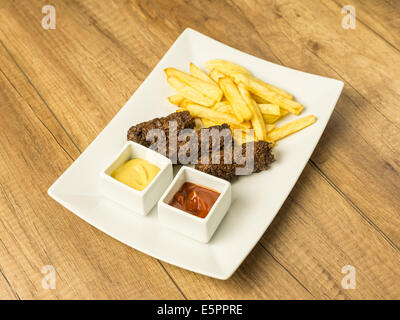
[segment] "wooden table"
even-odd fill
[[[248,1],[91,0],[49,1],[56,8],[56,30],[42,29],[42,7],[48,3],[42,0],[2,0],[0,6],[0,298],[21,299],[127,299],[333,299],[400,299],[400,2],[395,0],[351,1],[356,9],[356,29],[343,29],[341,8],[348,0]],[[185,27],[190,27],[234,47],[267,60],[293,68],[342,80],[346,85],[325,132],[312,157],[276,219],[236,273],[228,281],[219,281],[178,268],[150,257],[114,240],[70,213],[47,195],[47,189],[93,140],[133,93]],[[42,288],[42,268],[50,264],[56,269],[56,290]],[[342,267],[352,265],[356,272],[356,289],[344,289]]]

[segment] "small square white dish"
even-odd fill
[[[131,211],[138,213],[145,216],[155,205],[161,196],[171,183],[173,178],[172,164],[171,160],[152,150],[132,141],[128,141],[117,155],[106,168],[100,174],[100,190],[103,195],[127,208]],[[147,187],[141,191],[136,190],[111,177],[112,172],[126,162],[135,158],[140,158],[148,161],[157,166],[160,170]]]
[[[99,135],[79,157],[55,182],[48,191],[49,195],[65,207],[84,220],[116,239],[134,248],[161,260],[189,270],[220,279],[227,279],[233,274],[262,236],[278,212],[296,182],[319,140],[333,111],[343,87],[343,82],[299,71],[275,64],[250,55],[225,45],[191,29],[186,29],[179,37],[138,89]],[[125,145],[127,131],[132,125],[174,112],[176,108],[169,103],[167,97],[175,93],[166,82],[163,68],[172,67],[187,72],[190,61],[203,69],[207,60],[217,58],[232,61],[246,68],[257,77],[293,94],[298,102],[306,106],[302,115],[314,114],[318,120],[313,125],[277,143],[273,150],[276,160],[267,171],[240,178],[232,184],[232,201],[228,212],[208,244],[188,238],[161,225],[157,218],[157,206],[145,217],[133,214],[124,207],[103,196],[99,190],[99,173],[111,162],[113,157]],[[287,121],[293,120],[289,116]]]
[[[228,210],[231,202],[231,184],[227,181],[213,176],[192,168],[184,166],[179,171],[170,185],[161,198],[158,203],[158,218],[161,224],[173,230],[196,240],[206,243],[209,241],[221,222]],[[218,198],[205,218],[201,218],[189,213],[174,207],[169,204],[175,195],[185,182],[193,183],[220,193]]]

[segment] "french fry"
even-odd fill
[[[266,100],[258,96],[253,93],[251,94],[254,100],[259,104],[268,104],[270,103]]]
[[[224,74],[228,75],[233,72],[239,72],[245,74],[250,74],[250,72],[246,69],[241,66],[229,61],[224,60],[220,59],[212,59],[214,60],[210,60],[205,63],[207,69],[211,71],[215,69],[219,71]]]
[[[278,120],[282,119],[285,115],[289,114],[289,112],[281,108],[280,109],[280,116],[273,115],[266,113],[264,113],[262,112],[264,120],[266,124],[273,124]]]
[[[223,94],[221,90],[216,83],[210,83],[199,79],[183,72],[173,68],[165,68],[164,71],[168,77],[175,77],[194,89],[197,90],[204,95],[218,102],[222,99]]]
[[[271,124],[274,123],[281,118],[282,110],[279,106],[275,104],[266,103],[262,103],[258,105],[260,108],[265,123]]]
[[[281,118],[279,116],[275,116],[266,114],[263,114],[263,118],[265,123],[268,124],[273,124],[278,120]]]
[[[265,124],[267,132],[267,133],[271,131],[275,128],[275,124]]]
[[[214,85],[218,82],[215,82],[203,71],[195,65],[192,63],[190,63],[190,74],[195,77],[199,79],[210,83]]]
[[[281,108],[280,110],[281,114],[281,118],[282,117],[288,114],[289,112],[286,110]]]
[[[255,141],[257,141],[257,139],[253,131],[253,134],[251,134],[247,131],[249,130],[233,129],[233,139],[234,139],[236,143],[241,144],[248,142]]]
[[[212,107],[213,110],[221,112],[226,113],[235,117],[233,113],[231,105],[226,101],[222,101],[217,103]],[[252,125],[250,121],[243,121],[239,126],[235,124],[229,123],[229,125],[233,128],[244,129],[248,129],[252,128]]]
[[[245,121],[241,123],[240,124],[240,125],[235,124],[237,123],[226,123],[229,124],[232,128],[245,129],[252,129],[252,126],[250,121]]]
[[[195,121],[194,131],[195,129],[196,131],[202,128],[203,126],[203,124],[200,118],[196,118],[194,119]]]
[[[217,70],[218,69],[214,69],[210,71],[209,76],[211,79],[217,83],[219,82],[219,79],[225,77],[225,75]]]
[[[235,82],[237,82],[236,79],[237,74],[240,74],[246,77],[252,78],[255,81],[261,86],[265,87],[265,89],[272,91],[288,99],[292,100],[293,96],[287,92],[279,88],[265,82],[251,75],[251,73],[246,69],[232,62],[220,59],[213,59],[215,60],[210,60],[206,62],[206,68],[210,70],[215,69],[226,75],[227,75],[235,79]]]
[[[194,102],[188,99],[185,98],[180,102],[179,107],[185,109],[188,104],[193,104]]]
[[[169,97],[168,98],[168,99],[171,104],[178,105],[185,99],[185,97],[179,94],[174,94],[176,95],[173,95]]]
[[[252,96],[253,98],[260,106],[265,104],[269,105],[273,105],[266,100],[252,93]],[[289,113],[287,110],[283,109],[278,106],[280,108],[281,118]]]
[[[297,102],[289,99],[275,92],[268,89],[253,78],[251,77],[247,77],[239,73],[235,73],[235,82],[242,83],[246,86],[248,90],[260,97],[271,103],[279,105],[282,108],[296,115],[300,114],[303,108],[303,106]]]
[[[186,110],[195,118],[196,128],[228,124],[232,130],[235,141],[239,143],[262,140],[271,142],[274,146],[276,141],[280,140],[291,134],[299,131],[315,122],[316,118],[312,115],[297,119],[276,128],[274,123],[289,113],[299,115],[303,109],[302,105],[294,101],[292,95],[283,90],[262,81],[253,76],[244,68],[231,62],[219,59],[215,59],[206,62],[206,66],[210,71],[209,75],[190,62],[190,75],[173,68],[164,69],[168,82],[178,93],[167,98],[169,101],[179,107],[178,112]],[[252,133],[249,129],[254,130],[254,136]]]
[[[280,117],[281,115],[281,110],[279,106],[275,104],[259,104],[259,107],[262,113],[263,114],[274,115]]]
[[[232,107],[233,112],[240,122],[242,122],[245,120],[250,120],[252,116],[252,113],[245,101],[243,99],[239,91],[236,86],[230,78],[226,77],[219,79],[219,84],[225,96],[229,102]]]
[[[270,104],[259,104],[259,107],[260,109],[265,122],[269,124],[275,123],[281,116],[281,110],[279,106],[278,105]]]
[[[255,101],[259,104],[271,104],[271,103],[263,98],[260,97],[252,93],[252,96]],[[288,111],[281,108],[281,115],[283,116],[287,114],[288,113],[289,113]]]
[[[252,113],[252,117],[250,120],[254,129],[255,135],[258,140],[266,140],[267,138],[267,133],[263,117],[260,110],[258,105],[257,104],[252,98],[250,94],[246,88],[243,84],[239,84],[238,87],[240,93],[242,97],[250,109]]]
[[[217,111],[228,113],[233,115],[232,106],[228,103],[230,102],[225,101],[221,101],[221,102],[216,103],[212,108]]]
[[[202,118],[201,121],[203,125],[203,128],[207,128],[213,126],[219,125],[219,123],[213,121],[205,118]]]
[[[251,75],[237,73],[233,73],[232,76],[235,80],[235,82],[243,82],[243,77],[248,77],[246,78],[253,80],[251,81],[257,82],[257,84],[265,88],[265,89],[276,93],[283,97],[284,97],[290,100],[293,100],[293,96],[289,93],[279,88],[265,82]]]
[[[208,107],[213,105],[217,102],[215,100],[206,96],[205,96],[200,92],[185,83],[179,79],[174,77],[167,77],[167,81],[171,87],[175,89],[179,94],[192,101],[196,103],[204,106],[208,106]]]
[[[217,103],[211,108],[214,110],[221,112],[227,113],[233,116],[234,116],[231,105],[226,101],[222,101]],[[252,125],[250,121],[243,121],[240,126],[236,126],[232,124],[231,125],[232,127],[237,128],[248,128],[248,129],[252,128]]]
[[[208,108],[204,107],[200,105],[192,104],[190,104],[186,106],[186,110],[188,110],[193,117],[204,118],[220,123],[226,123],[231,126],[233,127],[240,128],[247,128],[249,127],[244,124],[240,123],[234,116]]]
[[[297,132],[309,126],[314,123],[315,123],[316,119],[314,115],[310,115],[295,120],[285,124],[280,127],[274,129],[270,132],[268,134],[268,138],[273,141],[277,141],[282,139],[293,133]]]

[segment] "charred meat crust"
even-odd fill
[[[211,152],[209,156],[208,163],[205,164],[200,161],[196,164],[195,168],[206,173],[222,178],[226,180],[230,181],[234,179],[236,175],[236,169],[240,167],[244,167],[244,164],[235,163],[235,159],[240,158],[229,159],[226,161],[224,157],[224,151],[222,148],[219,153],[219,163],[212,163],[211,158],[216,155]],[[272,151],[272,145],[265,141],[257,141],[255,142],[250,142],[242,145],[242,148],[237,149],[243,154],[241,155],[245,158],[246,156],[247,148],[254,147],[254,167],[251,173],[256,173],[262,171],[267,170],[270,164],[275,160]],[[238,150],[234,148],[233,150]]]
[[[242,148],[235,148],[235,143],[233,140],[230,128],[227,124],[219,125],[201,129],[197,131],[193,131],[195,124],[194,119],[187,110],[173,113],[163,118],[158,118],[133,126],[128,130],[127,139],[138,143],[148,147],[157,145],[157,139],[146,139],[150,130],[155,129],[159,129],[164,132],[166,141],[163,148],[158,147],[158,151],[179,164],[180,155],[185,153],[188,158],[191,149],[197,150],[198,158],[191,162],[196,164],[195,168],[206,173],[231,181],[236,175],[236,169],[245,165],[234,162],[236,158],[225,159],[225,149],[229,147],[233,151],[238,149],[242,153],[242,157],[246,157],[246,152],[248,148],[254,148],[254,168],[252,172],[259,172],[267,169],[274,160],[274,156],[272,153],[272,145],[265,141],[250,142],[242,145]],[[172,136],[178,137],[183,129],[192,129],[192,132],[188,131],[187,140],[178,142],[169,146],[169,137]],[[190,137],[197,134],[197,144],[193,147]],[[176,125],[170,127],[170,121],[176,121]],[[219,158],[219,163],[212,163],[215,158]],[[220,138],[219,140],[214,138],[215,136]],[[203,160],[208,159],[208,161]]]
[[[152,119],[154,120],[147,121],[131,127],[128,131],[127,136],[127,140],[136,142],[147,147],[154,146],[154,148],[157,143],[158,151],[169,158],[177,158],[176,156],[180,145],[171,145],[171,153],[169,146],[169,136],[178,136],[181,131],[185,129],[193,129],[195,125],[194,119],[187,110],[173,113],[165,117]],[[161,147],[163,144],[155,138],[149,137],[149,132],[155,129],[160,129],[165,135],[165,140],[164,148]],[[171,126],[171,122],[175,122],[173,126]]]
[[[263,171],[268,169],[269,165],[274,161],[275,161],[274,155],[272,153],[272,144],[268,142],[264,141],[257,141],[255,142],[254,143],[254,168],[253,172],[255,173]],[[247,143],[243,145],[242,153],[244,157],[245,156],[246,150],[246,148],[248,148],[249,143]]]
[[[201,143],[204,143],[203,151],[208,153],[212,150],[220,150],[225,148],[225,144],[232,144],[233,142],[232,134],[229,125],[225,124],[221,124],[223,125],[218,125],[209,127],[198,130],[198,139],[200,146],[199,146],[201,150]],[[219,137],[219,141],[215,138]]]
[[[161,129],[165,133],[167,137],[170,130],[170,121],[177,121],[177,133],[185,128],[189,128],[193,129],[195,125],[194,119],[188,111],[182,111],[173,113],[165,117],[160,118],[156,118],[152,120],[140,123],[140,124],[133,126],[128,130],[127,137],[128,140],[136,142],[145,146],[150,146],[154,141],[147,141],[146,137],[149,131],[155,129]]]
[[[209,163],[205,164],[201,162],[201,159],[195,166],[196,169],[220,178],[230,181],[234,179],[237,165],[232,163],[230,163],[224,159],[224,152],[222,149],[219,153],[220,157],[220,162],[217,164],[211,162],[210,158]],[[208,157],[211,158],[211,155]]]

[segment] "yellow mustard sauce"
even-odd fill
[[[160,170],[157,166],[153,164],[146,160],[140,158],[136,158],[126,162],[116,169],[111,173],[111,177],[117,180],[134,189],[141,191],[145,189],[151,182],[153,180]]]

